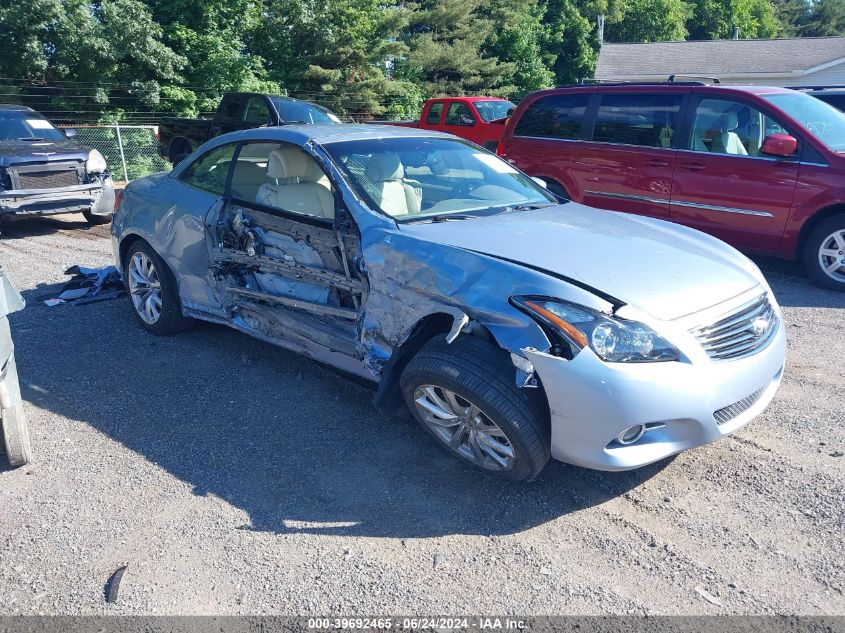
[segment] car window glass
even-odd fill
[[[430,125],[435,125],[439,124],[444,104],[441,102],[437,102],[432,104],[429,109],[428,113],[426,117],[426,123]]]
[[[785,134],[789,133],[781,124],[755,107],[739,101],[716,99],[703,99],[696,108],[691,133],[690,148],[694,151],[742,156],[761,156],[760,148],[766,136],[772,134]]]
[[[678,116],[682,99],[681,94],[604,94],[601,98],[593,136],[593,141],[652,147],[670,148],[678,122]]]
[[[297,147],[279,142],[257,142],[243,144],[234,167],[231,184],[231,195],[233,199],[265,206],[301,215],[326,219],[334,219],[334,197],[331,183],[315,159]]]
[[[289,123],[322,124],[336,124],[340,123],[339,118],[327,109],[307,102],[299,101],[292,99],[276,98],[272,100],[282,121]]]
[[[25,139],[59,141],[64,139],[64,135],[39,114],[29,111],[0,111],[0,141],[5,141]]]
[[[473,126],[477,121],[466,104],[458,102],[450,104],[446,117],[445,125],[464,126]]]
[[[557,203],[551,195],[507,162],[468,143],[454,138],[387,137],[383,138],[328,143],[323,146],[347,177],[353,188],[368,206],[400,221],[416,221],[434,216],[449,215],[502,213],[523,205],[551,205]]]
[[[791,91],[761,95],[764,99],[796,121],[799,125],[812,134],[832,151],[839,152],[845,151],[845,114],[829,104],[803,93]]]
[[[267,125],[271,124],[271,116],[269,106],[263,98],[259,97],[253,97],[248,104],[244,116],[244,122],[258,126]]]
[[[589,97],[586,93],[574,94],[552,95],[538,99],[526,109],[517,123],[514,132],[514,136],[540,137],[550,138],[573,139],[578,138]]]
[[[488,122],[502,119],[508,116],[508,112],[515,106],[511,101],[497,101],[475,101],[474,106],[479,115],[484,121]]]
[[[211,150],[207,152],[194,161],[178,178],[184,182],[190,185],[217,195],[224,195],[227,177],[236,144],[226,144]]]

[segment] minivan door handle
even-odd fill
[[[678,166],[684,169],[692,171],[703,171],[706,167],[703,163],[698,163],[692,162],[694,163],[682,163]]]
[[[652,167],[667,167],[669,166],[669,162],[664,160],[656,159],[651,159],[648,161],[648,165]]]

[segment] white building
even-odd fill
[[[595,79],[626,81],[664,81],[671,75],[692,75],[718,77],[724,84],[751,84],[785,86],[845,85],[845,37],[820,37],[766,40],[728,40],[603,44],[595,73]]]

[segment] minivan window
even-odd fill
[[[599,142],[655,147],[670,148],[677,128],[682,94],[626,94],[606,94],[602,96],[596,119],[593,140]]]
[[[764,138],[771,134],[784,134],[789,133],[781,124],[755,107],[743,102],[726,99],[703,99],[696,108],[691,131],[690,148],[694,151],[746,156],[761,156],[761,148]]]
[[[539,99],[529,106],[521,116],[514,130],[514,136],[568,139],[574,139],[578,138],[589,98],[587,93],[567,94],[550,95]]]
[[[845,151],[845,115],[834,107],[805,93],[792,92],[761,95],[764,99],[790,116],[833,151],[839,152]]]

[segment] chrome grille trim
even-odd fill
[[[742,399],[726,407],[721,408],[713,413],[713,417],[719,426],[730,421],[746,411],[756,403],[767,388],[765,386]]]
[[[779,326],[777,315],[769,300],[768,295],[764,293],[730,312],[712,324],[695,328],[691,332],[701,345],[709,357],[714,360],[735,360],[753,354],[767,345],[773,337]],[[760,324],[764,326],[762,331],[758,331]]]

